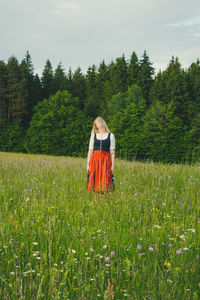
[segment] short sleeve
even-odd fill
[[[93,150],[94,148],[94,134],[91,134],[89,145],[89,149]]]
[[[115,149],[115,139],[114,134],[111,133],[110,138],[110,149]]]

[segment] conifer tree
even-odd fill
[[[198,58],[196,63],[192,63],[186,73],[186,81],[188,85],[189,94],[188,113],[188,117],[190,121],[192,121],[200,111],[200,61]]]
[[[96,67],[94,64],[93,66],[88,68],[86,76],[86,100],[84,105],[85,107],[85,112],[87,116],[96,117],[98,109],[98,105],[96,95]]]
[[[37,74],[35,75],[34,76],[34,98],[33,107],[35,107],[39,101],[40,102],[42,99],[42,88],[41,81],[38,74]]]
[[[131,86],[133,84],[137,84],[139,72],[139,65],[138,58],[135,52],[133,52],[131,56],[130,63],[129,61],[128,68],[128,85]]]
[[[34,76],[34,70],[32,62],[31,57],[28,51],[27,50],[25,57],[22,61],[20,65],[21,72],[22,76],[22,90],[23,96],[25,100],[26,104],[26,113],[24,117],[23,124],[25,128],[27,128],[32,116],[32,112],[35,102],[35,97]]]
[[[53,95],[53,70],[52,65],[49,59],[46,62],[44,69],[42,73],[41,81],[42,85],[42,97],[44,98],[48,98],[52,93]]]
[[[113,91],[113,95],[116,94],[118,94],[120,92],[124,92],[127,90],[128,86],[128,72],[127,63],[125,59],[125,58],[124,54],[122,57],[117,58],[115,63],[110,64],[110,79]]]
[[[188,125],[188,118],[187,114],[189,101],[189,93],[186,80],[185,72],[182,68],[180,63],[177,57],[176,58],[172,57],[172,58],[165,72],[164,71],[165,77],[166,86],[165,93],[165,103],[170,102],[172,102],[175,108],[175,115],[180,118],[184,121],[184,124]]]
[[[61,90],[59,91],[67,90],[67,77],[66,77],[64,69],[61,63],[59,63],[59,64],[55,70],[53,80],[53,84],[52,82],[53,88],[53,93],[54,95],[57,91]]]
[[[175,108],[173,102],[166,104],[161,103],[157,101],[150,106],[150,107],[146,112],[140,134],[140,151],[142,158],[149,158],[154,160],[152,161],[175,162],[179,162],[183,159],[185,154],[184,131],[184,126],[182,120],[176,116],[175,112]]]
[[[150,90],[149,97],[149,102],[151,103],[155,103],[153,102],[159,101],[162,103],[168,103],[169,101],[170,100],[166,98],[166,79],[164,73],[164,72],[159,71],[154,80]]]
[[[117,154],[122,157],[131,158],[140,158],[139,153],[140,146],[139,141],[140,134],[138,133],[141,126],[142,121],[142,117],[144,113],[145,105],[145,101],[142,95],[141,90],[137,85],[132,85],[127,91],[123,93],[119,93],[113,96],[111,100],[108,104],[108,111],[109,115],[108,119],[110,128],[114,133],[116,137],[117,143]]]
[[[24,120],[24,116],[26,116],[27,112],[27,101],[26,103],[27,97],[27,90],[23,80],[22,79],[21,72],[17,59],[13,56],[9,58],[7,66],[8,74],[8,113],[7,117],[8,123],[9,124],[12,122],[18,125],[22,125]]]
[[[68,72],[67,75],[67,89],[72,95],[73,91],[73,75],[71,67],[70,67]]]
[[[139,63],[140,68],[139,69],[138,79],[137,82],[140,87],[141,87],[143,96],[145,99],[148,106],[150,103],[149,98],[149,94],[153,81],[154,68],[153,68],[149,58],[145,50],[142,57],[142,58]]]
[[[0,61],[0,131],[2,131],[7,125],[8,107],[8,93],[7,89],[8,85],[8,77],[6,64],[2,61]]]
[[[91,96],[96,96],[96,75],[97,77],[96,70],[96,66],[94,65],[93,64],[91,68],[90,66],[87,71],[86,78],[86,97],[89,98]]]
[[[79,101],[79,105],[80,109],[83,109],[85,104],[86,96],[86,82],[85,77],[82,72],[80,67],[78,67],[75,71],[73,75],[72,82],[72,94],[74,97],[78,97]]]
[[[106,99],[105,94],[105,88],[106,82],[109,78],[108,72],[108,68],[104,61],[104,60],[100,63],[96,77],[96,95],[97,103],[100,111],[103,107],[105,103]]]

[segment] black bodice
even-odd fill
[[[94,139],[94,150],[99,150],[109,152],[110,150],[110,133],[109,131],[108,137],[106,139],[102,140],[98,140],[96,136],[96,134],[95,132]]]

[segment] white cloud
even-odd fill
[[[1,2],[0,19],[0,37],[1,41],[0,59],[6,60],[14,53],[20,61],[29,49],[35,67],[40,73],[48,57],[51,61],[54,67],[61,61],[67,70],[71,66],[73,70],[80,66],[85,73],[89,65],[98,64],[104,59],[108,63],[124,53],[128,60],[134,50],[140,58],[145,48],[157,70],[166,66],[173,55],[180,57],[181,62],[185,65],[195,60],[200,52],[199,38],[200,28],[200,17],[196,15],[200,8],[200,0],[148,0],[30,0],[7,0]]]
[[[188,19],[175,23],[169,24],[166,26],[171,27],[189,27],[197,25],[200,25],[200,17],[194,17],[192,18]]]

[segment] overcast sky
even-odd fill
[[[140,60],[145,49],[156,71],[166,68],[172,56],[178,56],[183,67],[186,68],[200,57],[200,0],[0,0],[0,59],[5,61],[14,54],[20,62],[27,50],[30,52],[36,72],[41,73],[48,57],[55,69],[61,60],[66,72],[71,66],[73,71],[79,66],[85,74],[88,67],[93,64],[97,65],[104,59],[107,64],[124,53],[127,61],[134,50]]]

